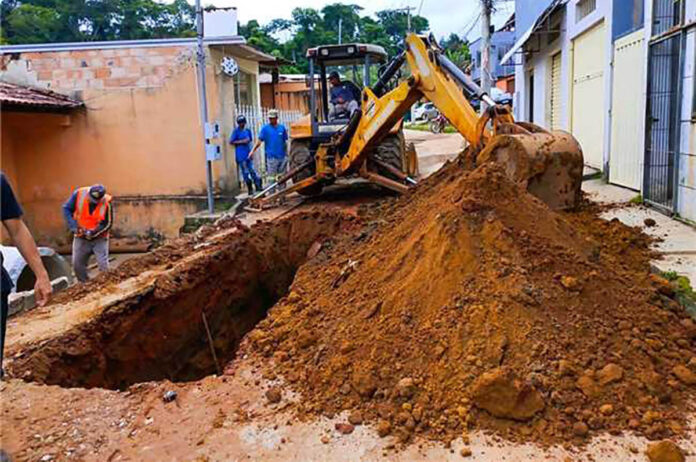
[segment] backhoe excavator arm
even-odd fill
[[[340,172],[354,172],[363,165],[367,153],[374,148],[396,122],[405,115],[413,104],[423,97],[431,101],[469,143],[474,146],[481,146],[490,138],[491,134],[464,95],[463,88],[489,104],[494,105],[493,101],[466,75],[462,72],[434,47],[427,43],[427,39],[411,33],[405,39],[406,51],[396,59],[393,67],[399,67],[405,58],[412,75],[392,90],[380,97],[367,87],[363,92],[362,115],[347,152],[342,158],[340,164]],[[375,86],[375,91],[380,92],[382,81]]]

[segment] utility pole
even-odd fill
[[[490,57],[491,43],[491,15],[493,7],[493,0],[480,0],[482,10],[481,15],[481,87],[488,95],[490,92],[492,83],[491,80]],[[481,102],[481,112],[485,111],[487,107],[486,103]]]
[[[342,44],[342,18],[339,18],[338,23],[338,43],[339,45]]]
[[[407,32],[411,32],[411,13],[410,15],[411,10],[416,10],[416,8],[414,7],[403,7],[405,8],[400,8],[393,11],[404,12],[406,12],[407,16]]]
[[[208,212],[213,215],[214,211],[213,182],[212,173],[212,161],[209,157],[208,148],[209,143],[207,130],[208,124],[208,114],[206,84],[206,68],[205,52],[203,44],[203,11],[201,5],[200,0],[196,0],[196,18],[197,40],[197,78],[199,101],[200,116],[202,128],[204,151],[206,158],[206,173],[207,195]]]

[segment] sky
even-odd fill
[[[233,6],[237,8],[238,20],[243,24],[252,19],[257,19],[262,26],[275,18],[290,18],[292,10],[297,7],[310,7],[319,10],[326,4],[339,3],[356,4],[364,8],[362,14],[374,15],[375,12],[386,9],[413,7],[412,14],[418,13],[420,7],[420,15],[426,17],[429,21],[431,30],[438,39],[447,36],[451,33],[463,34],[470,29],[469,40],[474,40],[480,36],[480,21],[471,28],[473,22],[477,19],[479,10],[479,0],[356,0],[341,2],[334,0],[209,0],[212,4],[218,7],[224,7]],[[498,2],[497,8],[499,11],[493,17],[493,24],[500,27],[514,10],[514,1],[503,1]]]

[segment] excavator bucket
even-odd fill
[[[563,131],[547,131],[533,124],[519,122],[506,129],[499,130],[478,154],[476,160],[477,165],[487,162],[495,162],[503,165],[507,176],[524,187],[554,210],[574,209],[581,201],[581,187],[584,161],[582,151],[578,143],[572,135]]]

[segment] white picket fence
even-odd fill
[[[256,140],[261,129],[268,121],[268,112],[272,109],[248,105],[241,105],[239,104],[235,106],[235,114],[234,121],[240,115],[244,115],[247,121],[247,126],[253,133],[254,140]],[[285,125],[290,135],[290,124],[304,115],[300,111],[288,110],[278,110],[279,117],[279,123]],[[266,176],[265,160],[263,148],[262,146],[254,157],[254,165],[257,172],[264,177],[264,185]],[[241,182],[241,171],[239,175]]]

